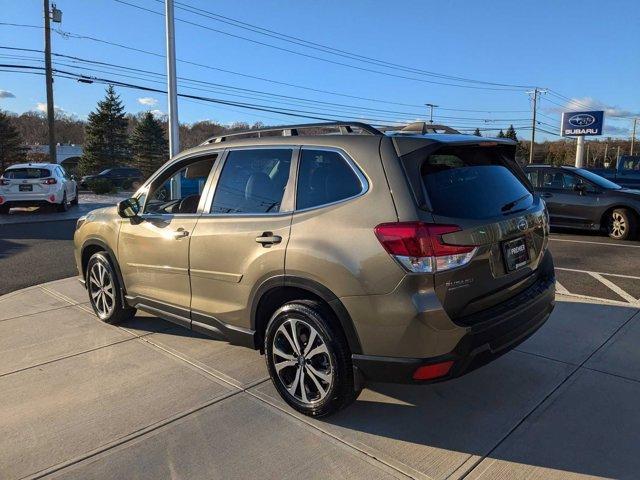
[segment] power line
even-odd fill
[[[423,108],[423,104],[411,104],[392,101],[385,99],[357,96],[340,92],[325,90],[281,81],[277,80],[234,71],[192,61],[179,59],[178,61],[185,64],[238,76],[294,88],[303,89],[309,91],[348,98],[391,105]],[[79,34],[59,29],[53,30],[62,37],[96,42],[164,59],[164,54],[159,53],[137,48],[111,41],[91,36]],[[474,109],[450,108],[440,107],[440,110],[447,111],[474,113],[527,113],[529,110],[497,109]],[[38,28],[44,28],[40,26],[9,23],[0,21],[0,25],[6,25],[19,27]]]
[[[287,99],[297,100],[296,102],[267,99],[272,102],[307,107],[311,106],[300,102],[310,103],[312,107],[318,104],[329,105],[324,109],[340,112],[345,112],[361,116],[387,114],[391,113],[400,116],[407,117],[407,121],[422,116],[417,112],[403,112],[377,109],[355,105],[350,105],[289,96],[236,87],[183,77],[178,77],[184,87],[196,90],[216,93],[224,95],[257,100],[265,100],[264,98],[243,94],[231,93],[209,88],[200,88],[192,86],[185,86],[183,82],[192,82],[198,85],[205,85],[240,91],[244,93],[249,93]],[[116,74],[128,78],[149,81],[155,83],[165,83],[159,78],[165,78],[165,74],[137,68],[62,54],[54,53],[53,56],[76,62],[102,66],[140,73],[146,76],[122,74],[119,70]],[[502,118],[494,119],[437,115],[438,119],[455,120],[464,120],[481,123],[498,122],[515,122],[527,120],[519,118]],[[40,53],[40,50],[14,47],[0,47],[0,49]],[[115,72],[82,66],[89,71],[112,74]],[[79,68],[75,66],[56,60],[56,64],[68,67]],[[38,58],[23,57],[31,61],[42,61]],[[398,120],[395,118],[384,117],[389,121]],[[149,79],[148,75],[152,75],[157,78]],[[345,108],[330,108],[336,106]]]
[[[282,33],[195,7],[183,2],[175,2],[179,9],[229,25],[297,45],[354,60],[385,67],[433,77],[457,81],[496,86],[519,88],[532,88],[532,85],[522,85],[492,82],[456,76],[415,68],[370,57],[339,49],[326,45],[306,40],[302,38]],[[164,0],[154,0],[162,4]]]
[[[507,88],[489,87],[470,85],[463,85],[405,76],[350,64],[316,56],[293,50],[228,32],[217,29],[188,20],[179,18],[175,18],[176,21],[195,26],[227,36],[263,46],[286,52],[299,56],[317,60],[328,63],[370,73],[373,73],[390,77],[410,80],[430,84],[480,90],[507,91],[518,91],[522,88]],[[160,16],[164,15],[163,13],[122,0],[112,0],[118,3],[125,5]]]

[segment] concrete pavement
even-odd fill
[[[429,386],[369,385],[353,406],[326,420],[313,420],[295,413],[281,401],[268,379],[263,359],[258,353],[201,336],[143,313],[124,326],[103,325],[92,313],[83,288],[72,277],[0,296],[0,478],[67,478],[90,479],[133,478],[155,479],[306,478],[474,478],[636,478],[640,467],[640,414],[636,405],[640,404],[640,315],[635,307],[596,304],[559,297],[557,309],[544,327],[520,347],[491,364],[457,380]]]

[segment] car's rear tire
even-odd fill
[[[9,214],[10,210],[10,207],[7,205],[0,205],[0,214]]]
[[[117,324],[132,319],[135,315],[136,309],[127,306],[123,306],[121,299],[121,286],[109,259],[105,252],[97,252],[91,256],[87,264],[85,278],[87,290],[92,307],[99,319],[107,323]]]
[[[636,231],[636,218],[630,210],[625,208],[618,208],[609,213],[607,220],[607,230],[609,237],[618,240],[627,240],[632,238]]]
[[[66,193],[67,192],[63,193],[63,197],[61,203],[56,206],[58,212],[65,212],[68,210],[69,206]]]
[[[75,190],[75,195],[73,200],[71,200],[70,204],[73,205],[78,205],[79,201],[79,194],[77,186]]]
[[[297,300],[285,304],[274,313],[266,328],[264,344],[265,357],[268,370],[274,385],[283,399],[296,410],[308,416],[320,417],[332,414],[352,403],[360,393],[361,387],[356,386],[350,351],[345,337],[337,323],[333,314],[325,304],[312,300]]]

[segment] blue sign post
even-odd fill
[[[587,111],[583,112],[562,112],[561,135],[564,136],[586,136],[602,135],[604,115],[604,111]]]

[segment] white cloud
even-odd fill
[[[138,103],[142,105],[150,106],[154,106],[158,104],[158,100],[152,97],[142,97],[137,99]]]
[[[47,114],[47,104],[42,102],[38,102],[37,104],[36,102],[36,110],[43,113]],[[57,105],[54,105],[54,111],[58,113],[65,113],[65,110]]]
[[[639,115],[640,113],[622,109],[617,106],[609,105],[590,97],[584,97],[580,98],[573,98],[569,101],[567,101],[563,107],[558,107],[550,108],[549,111],[559,112],[566,111],[597,110],[604,110],[605,114],[605,118],[613,118],[630,117]]]
[[[166,114],[160,110],[159,109],[155,109],[150,111],[151,114],[158,119],[162,119]]]
[[[0,89],[0,99],[9,98],[15,98],[15,96],[12,92],[5,90]]]

